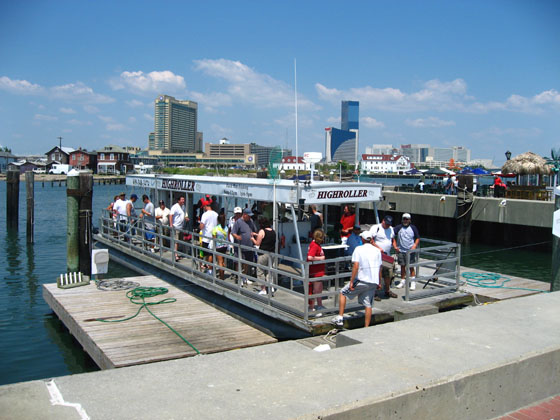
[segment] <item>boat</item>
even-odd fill
[[[378,223],[377,204],[383,200],[381,184],[362,182],[339,182],[315,180],[295,180],[252,178],[147,174],[135,174],[126,176],[126,183],[139,196],[146,194],[156,203],[163,199],[169,208],[181,196],[185,196],[187,209],[192,219],[191,210],[200,198],[208,194],[216,199],[227,220],[232,215],[235,207],[268,208],[277,237],[277,252],[271,253],[269,266],[261,266],[256,262],[247,262],[252,269],[244,275],[242,268],[244,261],[238,258],[239,250],[251,250],[238,244],[227,242],[233,252],[227,255],[224,279],[219,278],[216,257],[211,264],[200,257],[200,234],[191,227],[184,230],[183,240],[176,240],[170,229],[159,229],[156,233],[156,248],[145,237],[146,228],[141,219],[135,222],[135,235],[129,235],[120,231],[110,212],[102,211],[99,233],[94,236],[97,246],[108,248],[112,257],[131,266],[145,265],[208,290],[263,314],[307,332],[317,332],[317,324],[329,322],[324,319],[337,313],[340,290],[350,277],[349,265],[350,257],[344,255],[345,244],[340,243],[340,237],[329,214],[329,207],[350,204],[356,206],[357,224],[360,206],[372,206]],[[304,209],[313,204],[323,208],[327,239],[323,245],[326,256],[327,275],[320,278],[309,278],[309,268],[315,263],[306,261],[307,248],[310,241],[310,221]],[[308,309],[308,299],[322,297],[324,307],[319,314]],[[315,281],[322,281],[325,287],[320,295],[310,294],[309,284]],[[347,305],[347,312],[362,309],[356,301]],[[254,275],[258,267],[269,273],[264,279]],[[450,270],[451,283],[449,289],[457,290],[453,281],[458,272]],[[179,245],[180,260],[176,261],[173,251],[176,241]],[[449,244],[438,243],[435,248],[448,250]],[[266,286],[266,294],[259,294],[262,286]],[[439,292],[447,288],[440,283]],[[214,243],[210,252],[216,253]],[[410,296],[407,287],[406,300]],[[438,277],[445,277],[441,271]],[[263,252],[255,249],[256,254]]]

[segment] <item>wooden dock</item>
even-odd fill
[[[101,369],[108,369],[193,356],[197,353],[169,329],[143,309],[136,318],[124,322],[108,323],[95,321],[96,318],[118,319],[134,315],[140,306],[132,304],[126,296],[126,291],[101,291],[93,281],[90,285],[68,289],[59,289],[55,283],[43,285],[43,298]],[[125,280],[137,282],[141,287],[164,287],[168,289],[168,293],[146,300],[157,301],[167,298],[174,298],[177,302],[150,306],[150,310],[173,328],[203,354],[215,353],[235,349],[273,343],[277,340],[153,276],[130,277]]]

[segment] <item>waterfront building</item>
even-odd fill
[[[133,169],[133,165],[130,161],[129,156],[130,154],[124,148],[114,145],[111,145],[103,147],[105,148],[96,151],[97,155],[97,174],[124,174]]]
[[[365,149],[365,153],[368,154],[382,154],[391,155],[396,153],[398,154],[399,153],[399,149],[390,144],[374,144],[371,146],[367,146]]]
[[[159,151],[148,150],[148,156],[138,156],[132,160],[136,164],[143,162],[146,164],[151,164],[156,166],[167,167],[193,168],[197,167],[218,168],[229,168],[233,167],[249,169],[256,169],[256,160],[254,155],[250,154],[239,156],[208,156],[202,153],[167,153]]]
[[[410,159],[406,156],[393,154],[389,155],[385,154],[362,154],[362,158],[360,162],[360,172],[368,174],[371,173],[402,173],[411,169]]]
[[[397,152],[397,153],[402,155],[408,157],[411,162],[418,163],[425,162],[430,152],[430,146],[427,144],[402,144]]]
[[[149,146],[150,150],[160,150],[169,153],[175,153],[196,152],[201,151],[202,137],[202,133],[197,134],[197,121],[198,105],[196,102],[185,100],[178,100],[171,96],[165,95],[160,95],[155,101],[155,111],[153,141],[149,135]]]
[[[10,152],[0,152],[0,173],[5,173],[8,168],[8,165],[13,162],[17,161],[17,157]]]
[[[69,164],[73,167],[80,170],[87,169],[91,170],[96,173],[97,169],[97,152],[93,151],[89,153],[87,150],[83,150],[80,148],[70,153],[69,158]]]
[[[288,170],[309,171],[310,169],[310,163],[306,163],[303,159],[303,157],[287,156],[282,158],[280,166],[280,170]]]
[[[14,171],[18,171],[22,174],[29,171],[35,171],[39,170],[46,174],[47,170],[47,166],[44,162],[28,160],[27,158],[22,160],[10,162],[7,166],[7,170]]]
[[[434,147],[429,149],[429,155],[433,161],[445,161],[449,162],[452,158],[456,162],[460,162],[465,163],[470,161],[471,153],[470,149],[465,148],[461,146],[454,146],[450,148],[444,148]]]
[[[342,101],[341,110],[341,129],[330,127],[325,128],[325,159],[326,163],[345,161],[351,164],[355,164],[358,162],[359,134],[359,101]]]
[[[255,160],[256,167],[261,168],[267,167],[269,163],[271,154],[275,147],[271,146],[264,146],[253,143],[232,144],[227,138],[222,138],[219,143],[205,143],[205,157],[214,158],[244,157],[252,155]],[[291,149],[282,149],[282,156],[286,156],[291,155]]]
[[[45,153],[47,158],[47,162],[56,162],[62,164],[69,164],[69,159],[70,153],[76,149],[69,147],[65,147],[57,146]]]

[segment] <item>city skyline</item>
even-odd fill
[[[208,4],[167,2],[164,6],[147,2],[113,2],[77,3],[64,1],[55,3],[9,3],[2,6],[0,26],[0,146],[10,147],[15,154],[45,153],[63,137],[63,146],[99,149],[108,144],[148,147],[148,134],[154,131],[154,97],[161,94],[198,103],[198,131],[203,132],[205,144],[227,136],[233,143],[251,143],[295,149],[294,63],[297,59],[298,123],[299,154],[308,151],[324,152],[324,127],[339,126],[341,100],[360,101],[360,155],[372,144],[430,144],[435,147],[463,146],[472,149],[472,158],[489,158],[499,165],[508,149],[515,155],[528,151],[548,156],[552,147],[560,147],[560,54],[558,50],[560,6],[557,2],[449,2],[441,1],[385,3],[375,2],[289,2],[269,4],[213,2]]]

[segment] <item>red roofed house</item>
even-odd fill
[[[376,154],[362,154],[362,158],[360,164],[360,172],[365,173],[397,173],[407,171],[411,169],[411,166],[409,158],[405,156],[393,154],[394,155]]]
[[[83,169],[87,169],[97,172],[97,152],[89,152],[80,148],[80,149],[74,151],[69,154],[69,164],[75,168],[80,170]]]
[[[296,157],[294,156],[287,156],[282,158],[281,166],[280,169],[287,170],[310,170],[310,164],[306,164],[303,159],[303,157],[298,157],[296,162]]]

